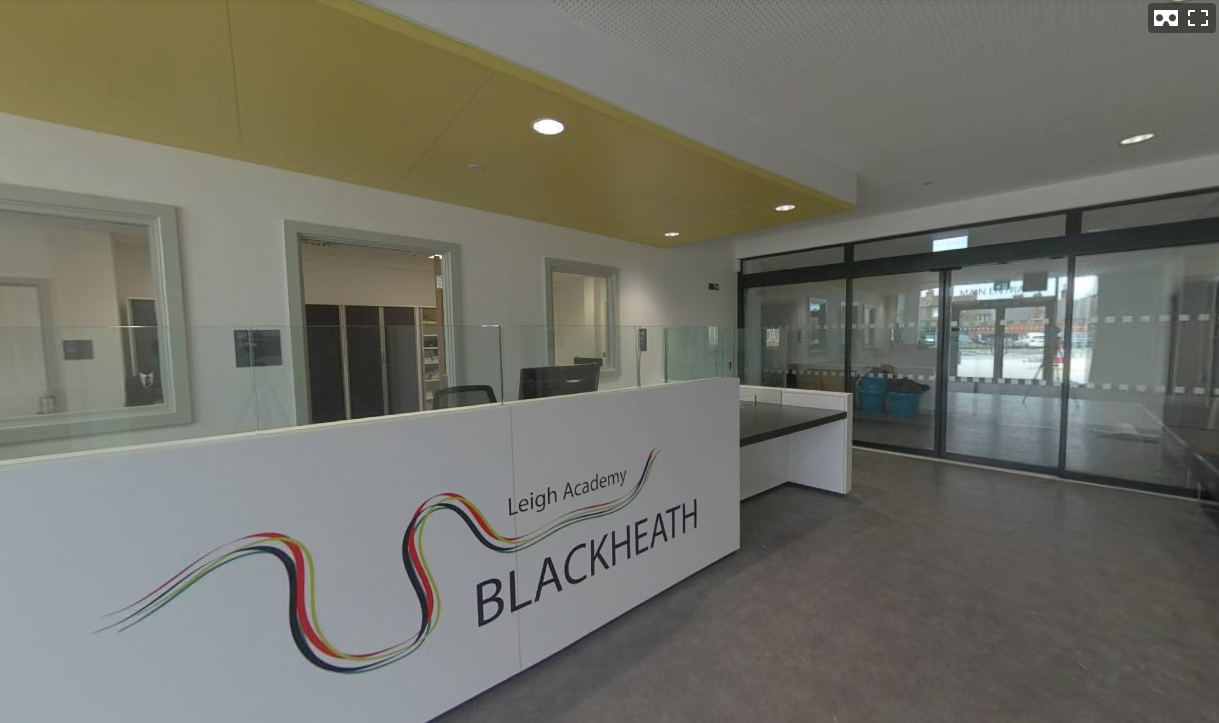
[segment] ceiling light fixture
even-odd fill
[[[675,231],[672,231],[664,233],[664,236],[669,237],[675,237],[680,236],[680,232]]]
[[[781,212],[787,212],[795,209],[797,207],[793,204],[783,204],[775,207],[774,211]]]
[[[441,259],[443,258],[441,254],[433,254],[428,256],[429,259]]]
[[[1155,137],[1156,133],[1142,133],[1144,134],[1139,134],[1125,138],[1120,141],[1120,145],[1132,145],[1145,142]]]
[[[534,121],[532,124],[533,129],[539,134],[551,136],[559,134],[563,132],[565,128],[564,123],[552,118],[541,118]]]

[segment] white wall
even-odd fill
[[[826,221],[784,229],[775,229],[735,237],[735,255],[741,258],[919,232],[1041,213],[1219,186],[1219,154],[1188,160],[1042,186],[1006,193],[887,214],[871,215],[858,211],[842,215]]]
[[[620,323],[627,325],[735,325],[736,313],[735,278],[731,242],[722,241],[664,250],[550,225],[181,150],[0,114],[0,182],[174,205],[180,210],[184,287],[188,323],[192,325],[190,358],[197,424],[193,429],[165,429],[121,435],[129,442],[238,431],[285,422],[294,417],[288,366],[235,370],[231,326],[283,326],[288,322],[283,224],[284,219],[451,242],[461,244],[460,306],[463,324],[545,325],[545,257],[619,267]],[[0,449],[0,457],[120,443],[114,436]],[[708,282],[720,283],[720,291],[709,291]]]

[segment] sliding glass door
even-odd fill
[[[1063,358],[1062,341],[1066,309],[1067,265],[1065,258],[968,267],[950,271],[950,324],[946,412],[945,453],[1052,469],[1058,466],[1060,442]]]
[[[926,272],[853,279],[851,289],[851,348],[850,365],[856,401],[854,434],[857,441],[932,451],[935,447],[936,397],[934,391],[939,355],[940,272]]]

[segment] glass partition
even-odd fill
[[[1193,454],[1217,459],[1219,428],[1216,418],[1216,377],[1219,366],[1216,326],[1219,276],[1219,243],[1165,249],[1079,257],[1076,264],[1075,315],[1066,460],[1068,470],[1137,482],[1181,487],[1190,485],[1186,469]]]
[[[0,327],[0,402],[4,416],[0,423],[5,435],[0,447],[0,460],[259,430],[276,418],[279,426],[292,421],[291,385],[277,400],[268,386],[258,387],[252,368],[236,365],[233,327],[200,327],[184,330],[161,327],[76,327],[28,328]],[[171,332],[190,339],[191,387],[194,393],[193,414],[186,423],[146,425],[145,415],[161,415],[164,404],[164,385],[154,372],[130,373],[123,362],[138,334],[165,336]],[[49,439],[40,434],[43,425],[56,425],[63,433]],[[100,430],[91,421],[105,418],[108,424]],[[285,413],[277,416],[271,410],[280,403]],[[49,338],[55,343],[34,347]]]
[[[614,327],[608,331],[620,341],[617,366],[607,366],[605,357],[595,356],[585,357],[577,356],[558,358],[552,354],[557,339],[587,338],[589,330],[605,333],[605,328],[570,325],[549,326],[501,326],[501,366],[503,371],[504,401],[512,401],[559,393],[555,384],[568,383],[567,394],[639,386],[639,363],[636,341],[637,327]],[[586,366],[595,371],[582,370],[557,381],[543,379],[549,369],[574,369]]]
[[[196,414],[189,423],[144,429],[139,423],[141,413],[155,413],[160,403],[157,374],[130,374],[123,362],[143,340],[166,337],[166,327],[0,327],[0,430],[34,429],[31,436],[0,445],[0,459],[6,459],[463,407],[598,390],[622,389],[736,374],[736,332],[721,327],[615,327],[615,334],[622,342],[617,370],[592,362],[562,365],[551,364],[550,347],[555,334],[579,335],[579,329],[541,326],[453,326],[430,323],[427,318],[403,316],[391,308],[346,307],[334,322],[301,326],[197,326],[172,331],[188,340]],[[79,409],[105,413],[111,408],[122,409],[129,427],[101,434],[84,424],[63,439],[38,440],[38,425],[64,422],[55,415]],[[15,292],[9,307],[18,308],[24,297]]]
[[[783,388],[787,382],[787,368],[789,329],[783,326],[773,326],[751,325],[742,330],[742,382],[747,384]]]
[[[936,396],[931,392],[937,375],[940,273],[927,272],[855,279],[852,284],[851,335],[851,366],[857,411],[854,418],[855,438],[862,441],[920,449],[934,449]]]
[[[746,338],[744,353],[746,382],[760,385],[845,392],[846,280],[834,280],[789,285],[749,288],[745,295]]]
[[[685,381],[735,375],[735,329],[716,327],[642,327],[646,329],[656,329],[663,344],[664,382]]]

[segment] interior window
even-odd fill
[[[547,261],[548,275],[548,315],[550,322],[550,356],[553,363],[560,366],[584,363],[598,363],[606,370],[617,369],[617,269],[552,259]]]
[[[123,218],[133,205],[115,200],[114,211],[71,207],[83,197],[90,206],[107,206],[108,200],[11,188],[9,195],[47,197],[47,206],[0,198],[0,369],[0,443],[128,429],[182,420],[184,393],[175,398],[170,382],[184,382],[184,366],[174,374],[163,269],[162,238],[154,229],[163,227],[144,214]]]

